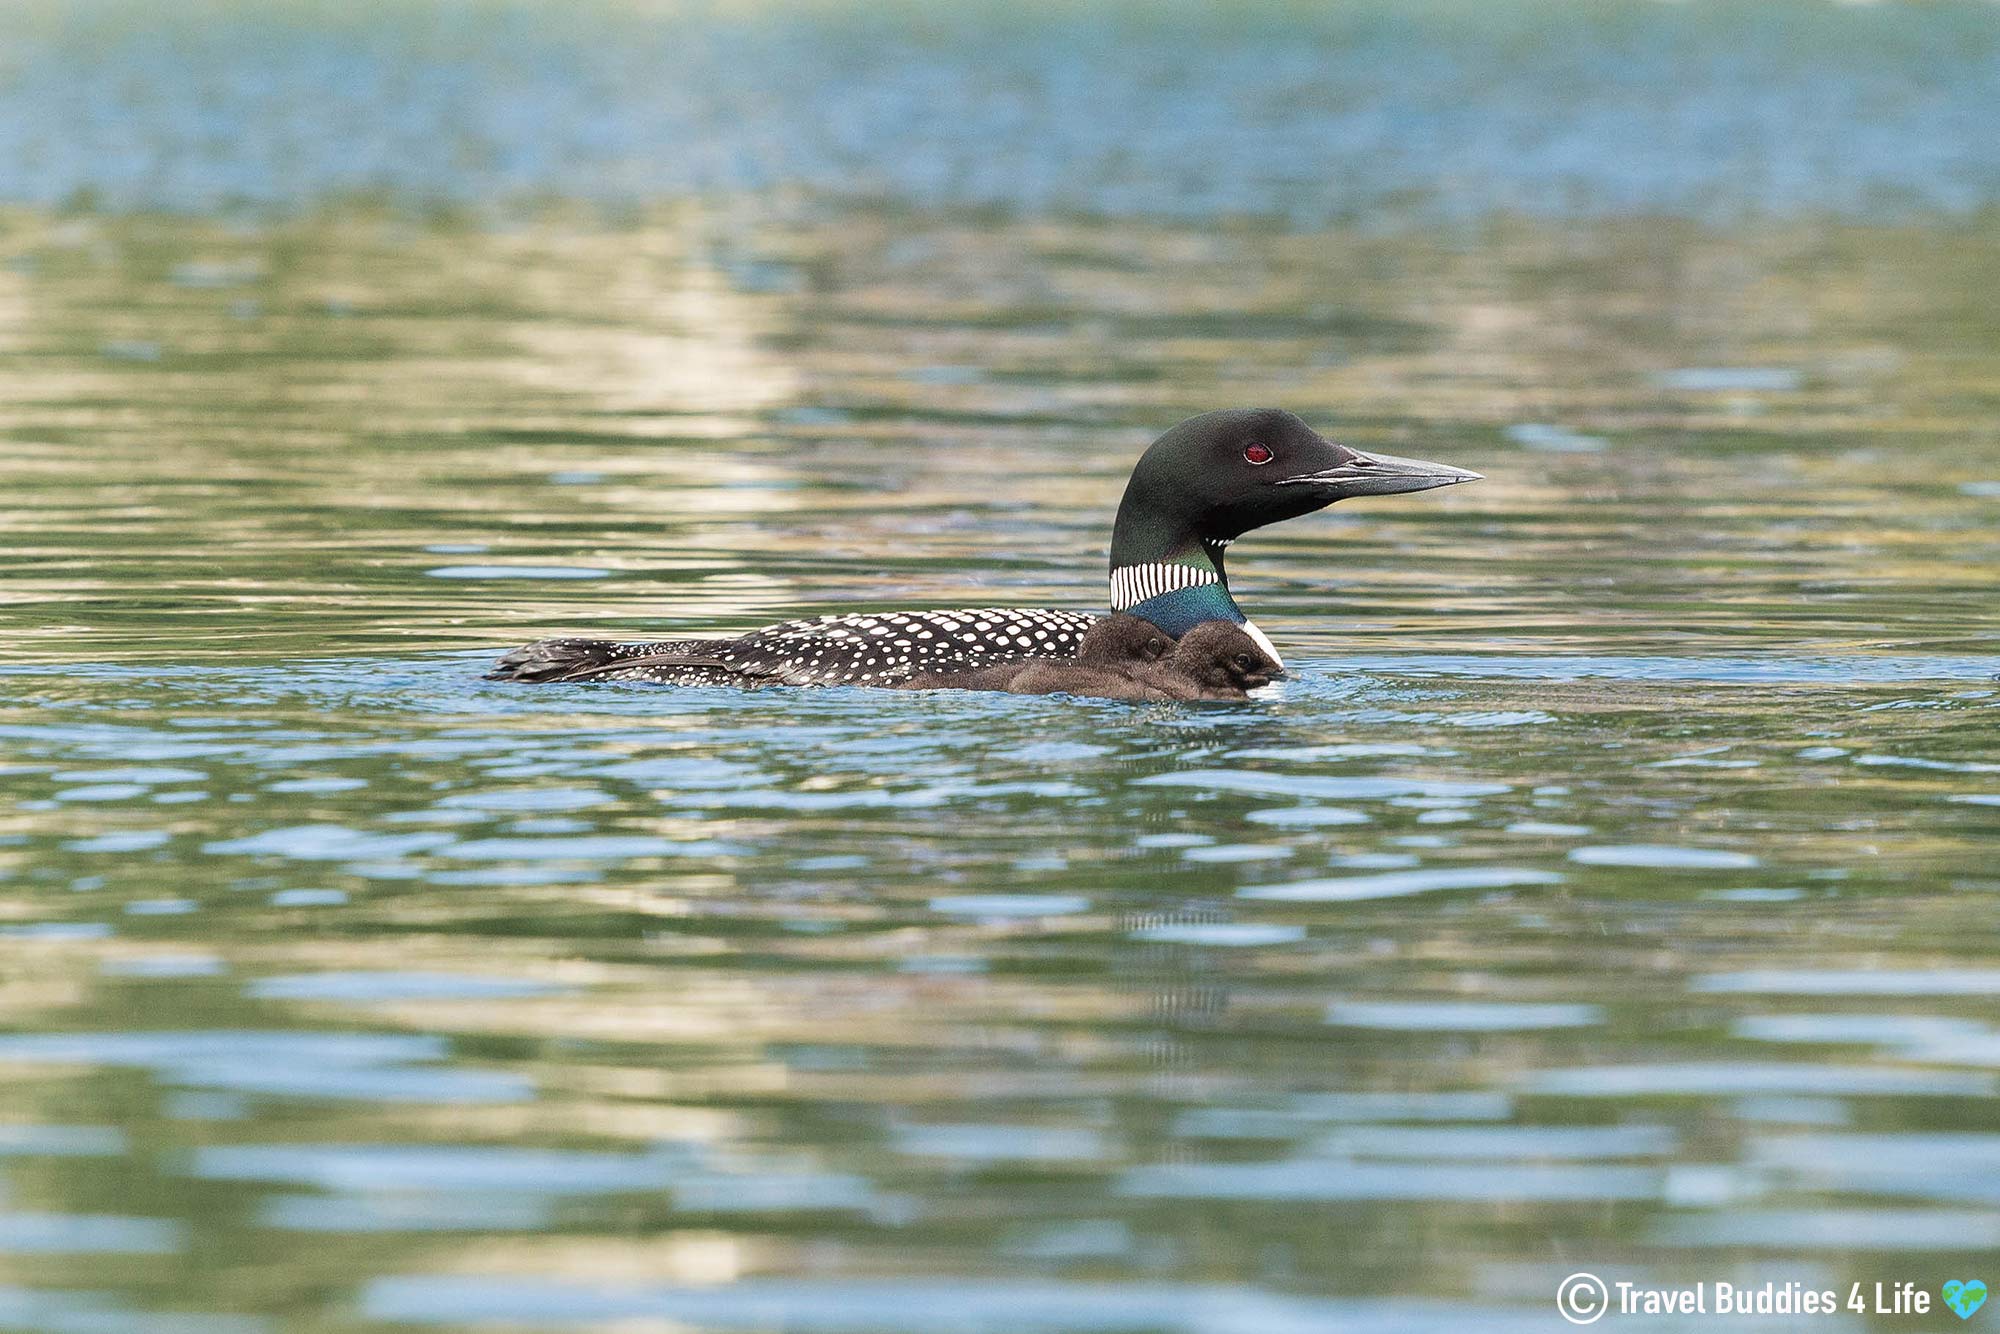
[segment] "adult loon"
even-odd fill
[[[1346,498],[1412,492],[1481,479],[1480,474],[1450,466],[1369,453],[1327,440],[1291,412],[1267,408],[1213,411],[1185,420],[1152,443],[1137,462],[1117,511],[1110,549],[1110,607],[1146,620],[1176,639],[1204,621],[1224,620],[1239,625],[1282,670],[1278,652],[1230,596],[1224,565],[1225,549],[1244,532],[1309,513]],[[964,671],[1021,656],[1073,658],[1097,616],[1062,609],[986,609],[845,614],[779,623],[739,637],[631,643],[568,638],[537,641],[503,655],[489,679],[525,681],[627,680],[677,684],[888,685],[923,671]]]
[[[1281,669],[1242,627],[1223,619],[1199,624],[1176,643],[1149,622],[1126,613],[1113,613],[1087,630],[1074,660],[1028,657],[964,672],[921,672],[894,687],[919,690],[952,689],[1030,694],[1063,694],[1130,701],[1243,700],[1248,691],[1268,684]]]

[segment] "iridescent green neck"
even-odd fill
[[[1141,462],[1122,500],[1114,528],[1111,549],[1111,608],[1135,614],[1177,638],[1205,621],[1224,620],[1242,626],[1275,662],[1283,663],[1274,645],[1248,618],[1230,595],[1223,558],[1231,537],[1202,538],[1202,524],[1186,509],[1186,497],[1170,475],[1165,486]]]
[[[1244,625],[1247,618],[1222,584],[1207,584],[1163,593],[1121,609],[1138,616],[1177,638],[1204,622],[1222,620]]]

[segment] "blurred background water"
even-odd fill
[[[1989,4],[853,5],[40,3],[0,12],[0,1247],[0,1329],[258,1332],[461,1328],[1144,1332],[1549,1329],[1562,1276],[1847,1285],[1972,1277],[2000,1245],[2000,974],[1994,917],[2000,651],[2000,8]],[[1244,540],[1236,585],[1296,674],[1254,705],[1179,709],[973,696],[496,686],[478,678],[495,649],[544,633],[721,631],[824,610],[998,603],[1101,607],[1108,520],[1137,451],[1182,415],[1245,402],[1287,405],[1339,439],[1480,469],[1480,486],[1345,506]]]

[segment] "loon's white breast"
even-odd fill
[[[1276,663],[1283,669],[1283,659],[1269,637],[1257,626],[1246,618],[1241,627],[1270,657]]]

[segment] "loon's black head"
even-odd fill
[[[1369,453],[1328,440],[1291,412],[1270,408],[1215,411],[1185,420],[1155,441],[1138,461],[1120,508],[1114,539],[1113,564],[1118,565],[1120,536],[1150,547],[1177,539],[1222,545],[1253,529],[1306,514],[1348,497],[1411,492],[1480,479],[1480,474],[1445,465]],[[1165,551],[1133,551],[1134,559],[1158,559]]]
[[[1208,413],[1184,421],[1154,442],[1139,459],[1122,499],[1112,535],[1110,581],[1112,610],[1131,612],[1176,637],[1205,621],[1225,620],[1245,625],[1263,650],[1275,660],[1276,651],[1248,621],[1229,593],[1223,560],[1225,546],[1246,531],[1312,512],[1352,496],[1398,494],[1480,479],[1480,474],[1449,466],[1365,452],[1327,440],[1292,413],[1276,409],[1239,409]]]
[[[1249,690],[1266,685],[1285,672],[1279,662],[1242,627],[1225,619],[1198,624],[1180,639],[1170,658],[1172,665],[1209,689]]]

